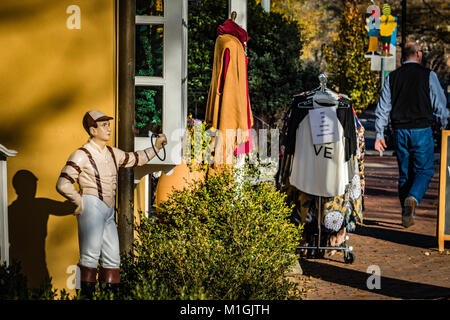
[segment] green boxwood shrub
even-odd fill
[[[128,292],[130,296],[121,298],[146,299],[282,299],[299,298],[296,285],[284,276],[296,262],[295,249],[301,236],[301,229],[288,221],[292,210],[284,201],[285,196],[269,184],[265,183],[253,185],[249,179],[237,186],[232,171],[226,171],[211,175],[204,181],[197,181],[181,191],[174,191],[167,201],[160,204],[156,218],[142,218],[136,230],[138,237],[134,245],[134,253],[122,257],[122,292]]]
[[[152,218],[141,217],[140,224],[136,226],[137,235],[132,254],[122,254],[121,271],[121,288],[118,296],[113,296],[102,291],[99,286],[94,296],[94,300],[125,299],[191,299],[243,300],[250,299],[266,300],[279,299],[300,299],[298,287],[286,277],[298,258],[294,253],[300,238],[302,229],[296,226],[289,221],[292,208],[288,207],[285,201],[285,196],[268,183],[252,184],[247,174],[241,173],[244,182],[236,184],[233,172],[226,170],[220,173],[208,175],[207,181],[196,181],[187,188],[172,193],[166,202],[161,203],[156,216]],[[33,300],[74,300],[83,299],[79,295],[71,297],[65,290],[59,292],[51,287],[51,279],[39,289],[28,289],[26,277],[21,273],[20,264],[13,262],[10,266],[0,265],[0,300],[8,299]]]

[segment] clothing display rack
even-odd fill
[[[344,251],[344,263],[353,263],[356,255],[352,252],[354,248],[346,244],[350,237],[346,234],[344,237],[344,241],[337,246],[327,246],[328,238],[323,236],[322,229],[322,217],[323,213],[322,202],[322,196],[315,195],[315,202],[314,211],[317,226],[317,230],[314,230],[314,219],[307,224],[308,228],[305,232],[308,239],[314,241],[308,241],[308,245],[296,247],[299,250],[306,249],[306,258],[323,258],[325,255],[325,250],[329,250]],[[320,87],[312,91],[307,92],[305,101],[294,104],[292,108],[307,109],[332,107],[341,108],[351,108],[351,103],[347,100],[342,101],[342,96],[326,88],[327,78],[322,73],[319,77]],[[278,187],[280,187],[279,182],[282,176],[290,176],[291,166],[285,164],[292,160],[293,155],[285,154],[280,164],[280,168],[276,178]],[[341,228],[346,228],[343,221]],[[297,191],[293,194],[297,195]]]
[[[317,232],[315,235],[316,245],[308,246],[297,246],[297,249],[304,249],[308,250],[306,257],[309,258],[323,258],[325,254],[325,250],[329,250],[344,251],[344,262],[349,264],[353,263],[355,259],[355,254],[351,251],[353,251],[353,246],[348,246],[346,242],[349,240],[349,236],[347,234],[344,241],[341,245],[333,247],[334,246],[322,246],[322,242],[323,238],[321,232],[322,227],[321,223],[322,209],[321,202],[321,198],[319,195],[316,200],[317,206],[317,213],[316,217],[317,223]],[[312,254],[311,250],[315,250],[315,254]]]

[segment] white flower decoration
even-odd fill
[[[343,214],[339,211],[334,211],[327,213],[324,218],[324,224],[327,229],[337,232],[341,229],[344,219]]]
[[[350,199],[355,200],[359,199],[359,198],[361,195],[361,184],[359,175],[354,175],[354,177],[352,179],[350,187]]]

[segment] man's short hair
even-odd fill
[[[83,126],[86,131],[91,136],[89,128],[92,127],[97,128],[97,122],[102,121],[107,121],[113,119],[113,118],[108,116],[102,112],[97,110],[87,111],[83,118]]]
[[[405,44],[404,51],[404,58],[406,59],[413,56],[420,50],[420,46],[418,43],[414,42],[408,42]]]

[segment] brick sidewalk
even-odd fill
[[[445,253],[440,253],[437,249],[436,234],[439,173],[437,168],[429,189],[416,211],[415,225],[407,229],[401,226],[401,209],[397,196],[397,183],[398,171],[395,157],[367,156],[366,161],[366,189],[364,219],[364,225],[358,226],[356,232],[350,234],[349,245],[353,246],[356,259],[353,264],[345,264],[341,251],[330,258],[320,259],[302,259],[300,263],[304,273],[295,277],[302,287],[308,289],[304,295],[304,299],[320,300],[325,299],[341,300],[356,299],[437,299],[450,296],[450,247],[447,241]],[[366,282],[370,275],[366,272],[370,265],[377,265],[381,271],[381,289],[368,290]]]

